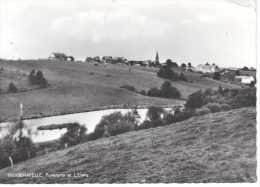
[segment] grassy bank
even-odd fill
[[[15,72],[16,70],[23,73],[23,82],[22,86],[25,91],[16,93],[0,94],[0,120],[5,121],[14,119],[18,114],[18,109],[20,101],[24,103],[24,112],[25,118],[31,118],[43,116],[49,116],[86,111],[96,107],[112,105],[126,105],[124,104],[139,105],[148,104],[156,106],[172,105],[179,104],[180,100],[159,98],[149,97],[121,88],[122,86],[127,85],[133,86],[138,90],[148,90],[154,87],[160,87],[165,80],[157,77],[156,73],[159,69],[153,68],[133,66],[131,73],[128,69],[128,66],[124,65],[101,64],[97,66],[93,64],[79,63],[72,63],[68,64],[60,62],[34,61],[0,61],[0,67],[11,70]],[[217,87],[221,85],[224,87],[233,87],[233,85],[211,80],[206,78],[201,78],[196,74],[197,78],[192,74],[190,78],[193,82],[185,82],[181,81],[173,82],[173,86],[179,89],[182,95],[182,99],[186,99],[188,95],[200,89],[205,89],[211,87]],[[32,69],[41,70],[51,86],[44,89],[33,89],[24,82],[26,77]],[[7,76],[8,72],[4,74],[0,75],[2,80],[6,79],[5,83],[8,82]],[[19,77],[13,77],[19,86]],[[185,75],[188,79],[190,75]]]
[[[167,126],[127,133],[112,137],[100,139],[75,146],[65,150],[55,152],[32,159],[16,165],[14,169],[8,168],[0,170],[0,183],[66,183],[70,182],[75,183],[96,183],[145,182],[145,183],[158,182],[256,182],[256,109],[251,107],[222,112],[193,117],[185,121]],[[33,172],[45,174],[47,173],[51,174],[76,173],[88,174],[88,177],[81,175],[81,177],[67,177],[15,178],[6,177],[8,173],[18,173],[21,172]]]

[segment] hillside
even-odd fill
[[[58,62],[36,61],[0,61],[0,67],[4,69],[0,74],[0,85],[4,81],[3,89],[11,81],[17,84],[17,87],[22,89],[24,92],[0,94],[0,121],[11,120],[17,116],[18,108],[20,102],[24,102],[24,114],[26,118],[31,117],[56,115],[68,113],[82,112],[94,107],[100,107],[110,105],[132,104],[133,105],[139,104],[162,105],[174,105],[180,103],[180,100],[148,97],[119,87],[126,85],[134,86],[139,91],[143,90],[147,91],[151,88],[155,87],[159,88],[164,81],[155,74],[159,69],[153,68],[133,66],[131,73],[126,65],[101,64],[97,66],[93,64],[83,63],[68,63]],[[236,86],[205,78],[201,78],[188,73],[187,77],[194,82],[185,82],[181,81],[173,82],[173,86],[177,87],[181,91],[182,99],[186,99],[188,95],[200,89],[204,89],[221,85],[224,87],[231,87]],[[24,75],[28,75],[32,69],[41,70],[51,86],[44,89],[34,89],[26,84],[27,77]],[[7,70],[11,70],[14,72],[23,72],[23,77],[21,78],[18,73],[12,73],[12,79],[10,79],[10,74]]]
[[[55,152],[32,159],[16,165],[14,170],[7,168],[0,170],[0,183],[79,183],[105,183],[146,182],[144,183],[159,182],[167,183],[176,182],[255,182],[256,179],[256,109],[251,107],[194,117],[185,121],[167,126],[133,132],[89,142],[64,150]],[[21,178],[8,178],[6,173],[18,173],[20,172],[30,172],[47,174],[81,173],[81,177],[73,177],[67,178],[63,177]],[[84,177],[83,174],[88,174],[88,177]]]

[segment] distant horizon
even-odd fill
[[[194,67],[200,65],[206,65],[204,64],[209,63],[210,65],[214,64],[219,67],[222,68],[235,68],[240,69],[244,67],[252,68],[256,69],[258,67],[244,65],[240,66],[221,66],[216,63],[212,62],[214,63],[207,62],[203,63],[194,63],[190,62],[192,66]],[[11,61],[34,61],[49,60],[47,56],[47,58],[37,58],[17,59],[11,59],[1,58],[0,56],[0,60]],[[168,58],[164,61],[161,61],[160,59],[159,63],[162,64],[166,63],[167,62],[165,61],[169,59],[178,64],[179,67],[183,63],[187,65],[189,62],[179,62],[169,58]],[[152,61],[155,59],[126,59],[129,60],[134,60],[139,61],[152,60]],[[75,58],[75,61],[81,61],[85,62],[85,58],[83,59]],[[93,56],[86,56],[89,57],[95,57]],[[104,56],[98,56],[101,58]],[[72,62],[67,62],[70,63],[74,63]],[[115,57],[114,55],[113,57]],[[57,62],[59,62],[58,60]]]
[[[254,0],[164,0],[160,1],[152,0],[100,0],[96,1],[88,0],[47,0],[43,1],[27,0],[0,0],[0,27],[0,38],[1,42],[0,49],[0,58],[11,59],[36,59],[47,58],[51,52],[59,51],[82,60],[89,56],[121,56],[131,60],[153,60],[157,51],[162,62],[169,58],[178,63],[204,64],[208,62],[217,64],[221,67],[256,67],[256,13]]]

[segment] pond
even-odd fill
[[[121,112],[122,114],[126,114],[126,113],[131,111],[133,109],[105,109],[107,110],[103,110],[86,112],[70,114],[55,116],[32,119],[25,120],[23,121],[26,127],[30,130],[32,141],[36,143],[37,142],[44,142],[54,140],[59,138],[67,131],[66,129],[44,130],[38,130],[37,128],[41,126],[44,126],[52,124],[56,124],[71,123],[76,122],[83,125],[87,128],[87,133],[90,133],[94,131],[95,127],[100,121],[103,116],[108,115],[114,112]],[[8,127],[13,124],[10,122],[3,122],[5,123],[0,123],[0,138],[7,134],[8,132]],[[137,109],[140,118],[136,120],[138,120],[138,123],[142,123],[146,118],[146,116],[148,109]],[[173,109],[169,108],[165,108],[166,111],[170,111]]]

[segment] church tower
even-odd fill
[[[159,59],[158,50],[156,53],[155,61],[155,65],[159,65],[160,63],[159,64]]]

